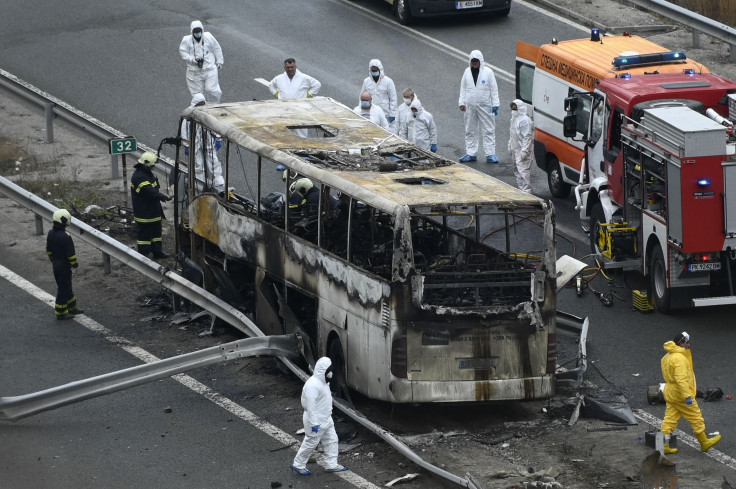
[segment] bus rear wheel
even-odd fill
[[[667,272],[666,265],[662,251],[659,245],[656,244],[651,254],[649,265],[650,287],[653,300],[657,310],[663,313],[669,313],[671,310],[671,294],[670,290],[667,286]]]
[[[348,389],[345,376],[345,363],[342,345],[340,340],[337,338],[330,342],[327,353],[332,363],[333,378],[330,381],[331,391],[338,397],[346,400],[352,404],[352,401]]]

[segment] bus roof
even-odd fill
[[[419,148],[377,126],[340,103],[325,97],[315,97],[310,99],[253,101],[186,108],[181,116],[206,127],[245,148],[338,190],[344,191],[358,199],[392,213],[396,205],[420,206],[429,205],[497,204],[542,205],[542,200],[486,174]],[[308,128],[318,137],[301,138],[293,129]]]
[[[605,92],[608,96],[616,99],[628,112],[638,103],[648,100],[673,99],[689,99],[703,102],[706,108],[716,107],[726,93],[736,93],[736,83],[732,81],[713,74],[673,74],[643,75],[631,77],[630,79],[620,78],[605,79],[600,82],[598,89]]]
[[[691,69],[698,73],[706,73],[710,71],[703,65],[690,59],[654,62],[640,65],[616,67],[612,64],[615,57],[663,53],[670,52],[665,48],[639,36],[621,35],[623,36],[602,36],[598,42],[586,38],[546,44],[537,47],[518,40],[517,47],[517,56],[535,62],[537,67],[582,88],[593,90],[598,80],[615,77],[622,73],[637,75],[656,71],[662,73],[681,73],[685,69]]]

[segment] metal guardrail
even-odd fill
[[[106,143],[109,139],[125,137],[124,133],[73,107],[63,101],[6,71],[0,68],[0,86],[31,102],[44,108],[46,117],[46,143],[53,143],[53,120],[56,116],[80,129],[86,134]],[[150,151],[157,153],[155,149],[139,143],[137,151],[130,153],[137,160],[143,152]],[[111,173],[113,180],[118,178],[117,155],[111,155]],[[159,162],[164,164],[167,172],[173,169],[174,161],[161,155]]]
[[[736,62],[736,29],[724,24],[666,1],[662,0],[625,0],[631,3],[650,11],[678,22],[692,28],[693,38],[693,47],[700,48],[699,33],[703,33],[720,40],[730,45],[730,58],[732,62]]]

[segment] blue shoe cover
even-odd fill
[[[326,473],[331,473],[347,471],[348,469],[346,466],[338,465],[336,467],[330,468],[325,468],[324,471]]]
[[[293,465],[290,466],[290,467],[292,471],[300,475],[306,476],[311,474],[310,470],[306,469],[307,468],[301,469],[300,469]]]
[[[473,162],[477,161],[477,157],[475,156],[467,155],[468,154],[465,155],[458,160],[461,162]]]
[[[487,162],[490,163],[498,163],[499,161],[496,155],[489,155],[491,156],[487,156]]]

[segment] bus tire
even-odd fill
[[[651,296],[655,306],[658,311],[666,314],[671,311],[671,292],[667,285],[667,278],[666,263],[660,246],[657,243],[652,250],[649,262],[649,271]]]
[[[409,4],[410,0],[394,0],[394,14],[400,24],[405,25],[410,25],[413,20]]]
[[[330,342],[327,353],[332,363],[333,378],[330,380],[331,390],[336,396],[352,402],[349,393],[345,376],[345,364],[343,350],[341,342],[337,337]]]
[[[563,199],[569,197],[572,186],[564,181],[560,165],[558,160],[554,155],[549,157],[547,169],[547,181],[549,190],[553,197],[559,198]]]
[[[607,223],[601,202],[597,202],[592,208],[590,216],[590,233],[589,231],[591,254],[598,254],[602,252],[599,245],[600,227],[600,223]]]

